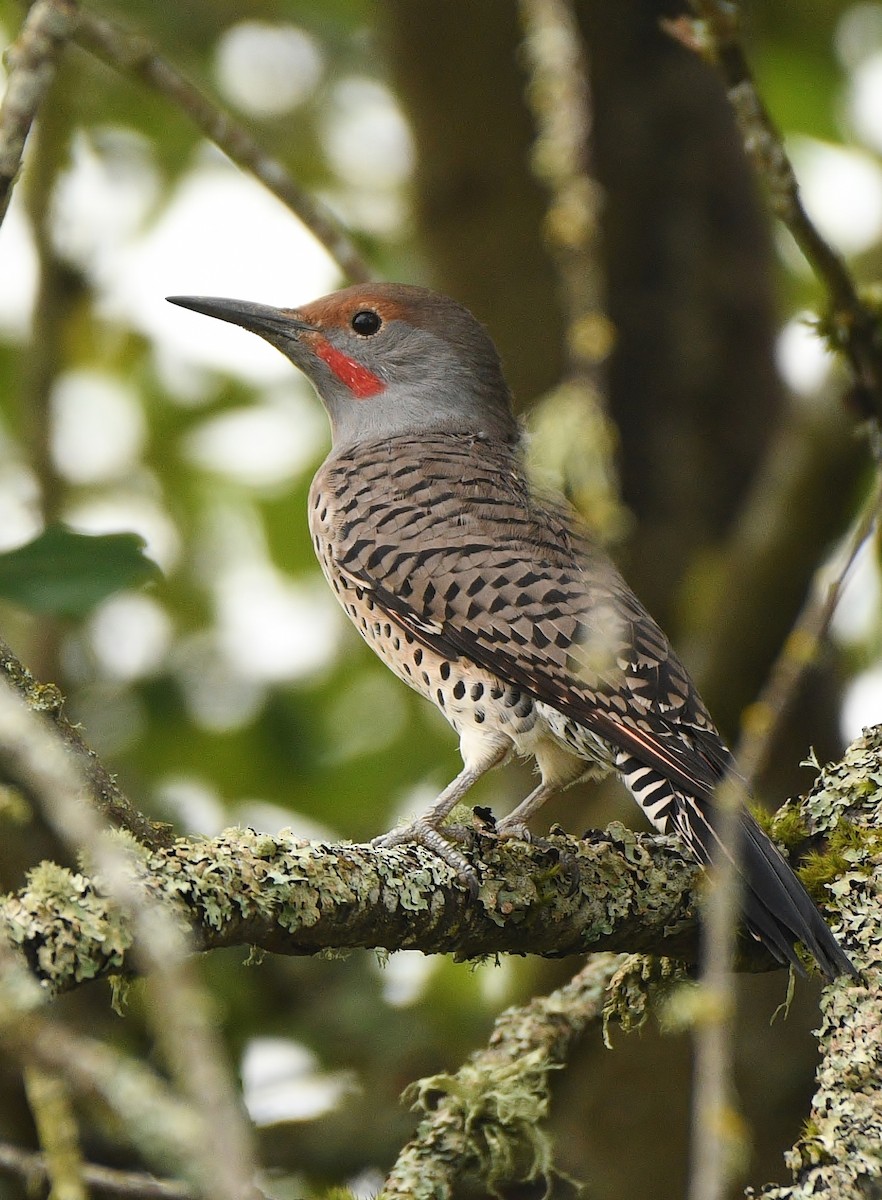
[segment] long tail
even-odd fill
[[[778,962],[791,965],[802,974],[806,974],[795,949],[795,944],[800,941],[814,957],[823,975],[830,981],[846,974],[860,981],[860,973],[839,945],[808,893],[786,860],[745,807],[742,812],[740,866],[743,883],[742,907],[744,922],[750,933],[766,947]],[[622,751],[616,764],[633,795],[654,825],[665,832],[675,832],[682,838],[691,854],[705,866],[714,860],[720,848],[706,810],[707,806],[677,787],[658,770]]]
[[[778,961],[790,963],[802,971],[794,946],[798,940],[809,950],[825,977],[831,981],[845,974],[859,980],[860,973],[840,946],[800,881],[782,855],[745,809],[742,824],[742,867],[745,880],[743,907],[745,922],[750,932],[768,948]]]

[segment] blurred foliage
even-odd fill
[[[0,546],[22,546],[0,555],[0,595],[52,620],[4,608],[2,633],[32,669],[63,686],[71,714],[141,808],[190,834],[238,824],[365,839],[430,798],[457,770],[454,737],[438,715],[398,684],[345,624],[318,579],[305,523],[305,492],[324,450],[309,440],[301,384],[265,384],[193,362],[137,322],[107,313],[106,293],[128,261],[124,252],[157,227],[195,171],[219,159],[171,103],[73,47],[30,149],[17,210],[38,254],[35,308],[44,340],[29,342],[26,311],[0,320]],[[375,1187],[415,1122],[397,1098],[414,1078],[454,1069],[486,1035],[497,1009],[567,976],[567,965],[416,963],[405,956],[384,968],[367,953],[336,961],[266,959],[249,967],[232,951],[204,962],[204,975],[236,1063],[255,1037],[279,1036],[308,1046],[318,1064],[304,1086],[338,1070],[352,1075],[334,1111],[268,1123],[260,1146],[279,1195],[307,1195],[330,1183]],[[332,121],[356,122],[370,93],[340,85],[369,81],[418,129],[426,117],[400,81],[423,67],[403,58],[409,45],[401,11],[366,0],[189,0],[172,6],[124,0],[96,10],[144,34],[204,91],[235,108],[218,79],[218,44],[232,29],[294,26],[311,40],[321,62],[314,85],[298,105],[267,116],[241,109],[239,117],[302,185],[340,212],[380,277],[425,281],[453,277],[427,227],[440,196],[466,208],[478,197],[491,227],[505,230],[513,208],[537,204],[523,149],[524,183],[514,180],[502,206],[475,166],[494,149],[482,146],[482,113],[451,112],[439,95],[427,112],[438,142],[414,147],[421,173],[383,182],[355,171],[332,146]],[[684,1048],[650,1034],[621,1050],[586,1047],[583,1061],[561,1081],[564,1168],[595,1178],[593,1196],[682,1194],[685,1123],[658,1086],[666,1071],[688,1075]],[[796,6],[777,1],[747,10],[749,46],[769,109],[786,132],[831,141],[856,140],[842,114],[848,73],[834,51],[837,24],[853,6],[826,1]],[[811,1068],[811,995],[771,1047],[762,1019],[744,1033],[740,1065],[745,1102],[774,1111],[758,1136],[751,1174],[781,1178],[780,1149],[798,1128]],[[92,439],[129,439],[131,446],[89,473],[75,452],[58,445],[65,404],[62,385],[76,372],[92,372],[126,394],[108,402],[126,421],[94,428]],[[310,453],[273,472],[198,452],[221,419],[279,416],[301,425]],[[122,234],[107,226],[111,254],[94,226],[81,237],[60,206],[78,148],[88,147],[94,171],[141,189],[135,216]],[[525,321],[533,308],[555,325],[530,269],[517,276],[522,247],[507,245],[523,322],[479,313],[506,346],[511,370],[529,375],[542,355],[559,370],[563,343],[534,342]],[[138,984],[122,1022],[112,1013],[106,989],[85,990],[62,1004],[65,1017],[138,1053],[149,1053]],[[24,832],[0,810],[5,845],[4,880],[16,879],[40,855],[65,856],[36,818]],[[18,1078],[4,1069],[0,1073],[0,1138],[28,1144],[34,1136]],[[409,6],[426,42],[471,37],[467,11],[459,5]],[[785,250],[775,278],[784,317],[818,297],[815,284]],[[486,89],[519,63],[517,44],[487,35],[469,46],[486,66]],[[482,785],[474,802],[503,805],[529,788],[527,772],[513,766]],[[424,188],[443,142],[473,149],[467,173]],[[109,1162],[129,1161],[83,1115],[84,1152]],[[499,109],[492,125],[511,151],[527,124],[524,113]],[[553,812],[574,829],[598,820],[577,792]],[[800,403],[836,408],[839,386],[834,375]],[[0,27],[13,39],[24,10],[15,0],[0,0]],[[652,273],[641,281],[651,322],[667,299]],[[216,255],[236,258],[237,229],[216,228]],[[448,252],[464,275],[475,260],[471,247],[448,240]],[[135,590],[148,569],[140,538],[164,573],[145,592]],[[865,665],[882,643],[877,620],[868,650],[852,647],[854,666]],[[690,550],[693,573],[722,551],[719,543]],[[744,985],[771,1012],[774,980]],[[684,338],[674,358],[713,352]],[[661,4],[641,9],[650,42]],[[662,458],[669,450],[663,413],[654,434]],[[490,257],[479,268],[483,290],[496,286]],[[0,1197],[23,1195],[18,1183],[0,1177]],[[663,1067],[640,1074],[656,1043]],[[672,488],[689,471],[672,458]],[[879,260],[879,238],[856,265]],[[527,263],[543,253],[538,227]],[[712,443],[714,421],[693,434]],[[722,462],[728,452],[715,443],[710,461]],[[59,518],[79,535],[45,524]],[[684,579],[663,579],[670,592]]]
[[[143,553],[145,541],[136,534],[113,534],[94,536],[80,534],[62,525],[50,525],[37,537],[16,549],[0,554],[0,596],[36,614],[55,616],[84,617],[104,598],[126,587],[134,587],[156,576],[159,568]]]

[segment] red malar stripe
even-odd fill
[[[385,389],[385,384],[375,374],[340,351],[324,338],[318,338],[315,344],[315,352],[329,367],[334,374],[352,393],[358,399],[370,397]]]

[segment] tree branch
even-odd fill
[[[573,979],[550,994],[503,1012],[496,1022],[487,1047],[480,1050],[453,1076],[441,1075],[423,1079],[404,1094],[424,1115],[414,1139],[403,1149],[377,1200],[425,1200],[454,1195],[457,1186],[476,1180],[494,1190],[504,1184],[542,1181],[548,1187],[554,1174],[551,1142],[539,1123],[547,1116],[550,1099],[549,1075],[566,1064],[575,1042],[589,1024],[601,1022],[608,984],[622,962],[622,955],[596,954]]]
[[[699,51],[716,64],[725,80],[728,96],[740,128],[746,150],[767,189],[771,208],[786,226],[826,291],[830,308],[826,331],[833,346],[843,351],[850,364],[865,414],[882,420],[882,331],[878,314],[861,299],[844,259],[822,236],[803,206],[796,177],[781,135],[759,95],[740,38],[738,6],[725,0],[691,0],[692,7],[701,22],[690,25],[683,17],[664,23],[669,32],[690,48]]]
[[[146,37],[121,28],[105,17],[85,11],[80,14],[75,36],[78,43],[116,71],[133,76],[168,100],[187,117],[238,166],[253,175],[296,216],[325,248],[351,282],[366,282],[374,276],[344,227],[327,208],[297,184],[280,161],[269,156],[247,130],[218,105],[210,100],[163,57]]]
[[[827,1200],[854,1200],[882,1193],[882,1002],[882,938],[880,934],[880,896],[882,892],[882,727],[876,726],[853,743],[840,763],[826,767],[798,809],[810,835],[832,835],[843,873],[828,884],[839,909],[837,924],[839,936],[864,971],[867,987],[837,986],[825,988],[821,1004],[822,1020],[819,1036],[822,1057],[816,1075],[817,1087],[803,1136],[785,1157],[794,1177],[794,1186],[763,1189],[764,1200],[805,1200],[822,1195]],[[856,833],[849,847],[848,830]]]
[[[58,56],[73,32],[77,16],[77,6],[74,0],[36,0],[28,12],[17,40],[10,48],[6,56],[10,71],[0,111],[0,224],[5,217],[20,167],[26,141],[40,104],[54,78]]]
[[[57,685],[38,682],[13,653],[9,646],[0,639],[0,674],[21,696],[28,708],[50,720],[65,745],[72,753],[89,786],[89,797],[94,805],[114,826],[127,831],[140,842],[150,848],[172,845],[174,833],[170,825],[151,821],[133,806],[95,753],[83,740],[77,727],[71,724],[63,712],[64,697]]]
[[[138,1172],[124,1171],[97,1164],[85,1163],[82,1167],[82,1179],[93,1190],[140,1200],[195,1200],[196,1194],[186,1183],[175,1180],[159,1179],[151,1175]],[[49,1177],[46,1156],[8,1143],[0,1143],[0,1171],[21,1177],[30,1195],[34,1194],[36,1186],[47,1182]]]
[[[462,959],[507,952],[557,957],[605,948],[637,950],[694,958],[696,921],[693,892],[700,870],[683,856],[673,839],[635,834],[619,825],[582,842],[556,834],[551,849],[479,838],[475,848],[483,863],[483,880],[476,903],[450,867],[420,846],[384,850],[368,845],[314,843],[234,829],[208,841],[178,840],[173,847],[132,858],[131,869],[146,897],[165,906],[201,951],[241,944],[287,955],[310,955],[327,948],[419,949],[426,953],[453,953]],[[32,869],[27,886],[0,906],[0,926],[23,952],[33,972],[52,993],[66,992],[89,980],[138,969],[132,959],[133,925],[95,880],[48,862]]]

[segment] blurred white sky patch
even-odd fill
[[[843,738],[848,744],[860,734],[863,728],[878,724],[882,719],[882,663],[878,663],[870,669],[859,674],[849,683],[844,695],[840,718],[840,726]]]
[[[304,585],[286,577],[269,563],[254,563],[234,564],[222,573],[215,586],[220,645],[232,666],[244,678],[264,682],[293,680],[313,672],[329,663],[337,644],[341,624],[335,606],[319,583]]]
[[[205,629],[179,638],[171,654],[171,664],[190,716],[195,724],[214,733],[228,732],[244,727],[255,719],[265,699],[266,689],[257,679],[244,677],[229,661],[216,630]]]
[[[0,261],[2,265],[0,272],[0,333],[16,339],[24,339],[29,333],[36,293],[38,265],[32,230],[23,210],[18,188],[16,189],[6,216],[0,228]]]
[[[43,527],[39,503],[39,488],[35,475],[28,467],[8,456],[8,450],[0,439],[0,552],[22,544],[37,535]]]
[[[807,137],[788,138],[788,146],[806,209],[824,236],[842,252],[848,254],[859,253],[870,248],[882,235],[882,169],[872,156],[857,149],[833,145]]]
[[[215,58],[215,76],[219,89],[228,101],[240,110],[256,118],[280,116],[302,104],[314,91],[324,71],[324,59],[316,42],[306,31],[294,25],[243,20],[227,29],[218,41]]]
[[[882,4],[875,2],[861,2],[853,5],[844,11],[837,24],[834,39],[835,49],[840,60],[847,69],[852,70],[861,63],[877,49],[882,48]]]
[[[354,76],[340,82],[334,89],[325,120],[324,133],[328,156],[337,173],[343,181],[359,188],[375,189],[399,187],[406,182],[413,170],[414,150],[410,130],[391,92],[381,83],[372,79]]]
[[[791,390],[801,396],[812,396],[818,392],[828,377],[835,361],[823,340],[809,322],[816,315],[802,311],[788,321],[779,334],[776,345],[776,362],[781,377]]]
[[[871,538],[862,547],[845,581],[831,624],[831,634],[836,641],[847,646],[855,647],[878,640],[882,607],[882,583],[875,539]],[[882,722],[882,661],[855,676],[846,686],[840,716],[840,728],[844,741],[849,742],[859,735],[862,729]],[[833,560],[831,575],[841,569],[841,564]]]
[[[266,391],[257,403],[249,407],[230,411],[206,420],[189,434],[185,442],[185,451],[190,460],[205,469],[222,474],[247,486],[272,487],[293,481],[318,457],[318,452],[329,437],[326,419],[317,401],[307,394],[307,389],[293,384]]]
[[[338,83],[324,116],[323,139],[328,157],[344,186],[326,199],[347,224],[380,237],[398,237],[410,218],[404,187],[412,174],[415,156],[411,131],[391,92],[377,81],[361,77],[352,77]]]
[[[397,951],[376,966],[381,976],[383,999],[392,1007],[403,1008],[413,1005],[422,999],[432,975],[438,970],[441,960],[438,956],[428,956],[417,950]]]
[[[882,51],[878,51],[855,68],[848,85],[846,101],[847,116],[856,136],[867,145],[878,152],[882,152]]]
[[[185,775],[175,775],[164,778],[155,789],[155,797],[162,810],[187,834],[216,835],[229,823],[224,803],[216,787],[203,778]]]
[[[122,592],[104,601],[92,615],[87,624],[86,633],[92,652],[106,677],[124,681],[133,680],[154,674],[161,669],[172,644],[173,628],[169,615],[159,602],[151,596],[136,592]]]
[[[831,624],[832,635],[841,642],[853,644],[863,641],[870,637],[879,625],[882,608],[882,586],[875,542],[871,537],[862,547],[845,582]]]
[[[339,274],[328,254],[280,202],[207,146],[198,164],[183,179],[155,224],[120,255],[112,281],[108,279],[100,310],[108,318],[126,322],[155,341],[161,354],[172,355],[249,381],[266,383],[289,378],[293,369],[280,353],[255,336],[228,324],[167,304],[164,296],[178,294],[224,296],[292,308],[331,290],[339,283]]]
[[[61,255],[79,266],[99,287],[111,285],[118,267],[119,256],[142,229],[161,192],[161,180],[149,140],[129,129],[106,127],[89,133],[77,130],[72,139],[70,166],[61,174],[52,198],[51,215],[54,240]]]
[[[91,370],[75,370],[61,375],[54,384],[51,400],[51,450],[54,463],[61,474],[71,482],[83,484],[112,480],[126,474],[137,465],[146,441],[146,426],[143,408],[136,393],[115,376]]]
[[[353,1072],[322,1072],[315,1055],[300,1043],[285,1038],[253,1038],[245,1047],[240,1067],[245,1105],[250,1117],[258,1127],[290,1121],[310,1120],[335,1109],[343,1098],[358,1089]]]

